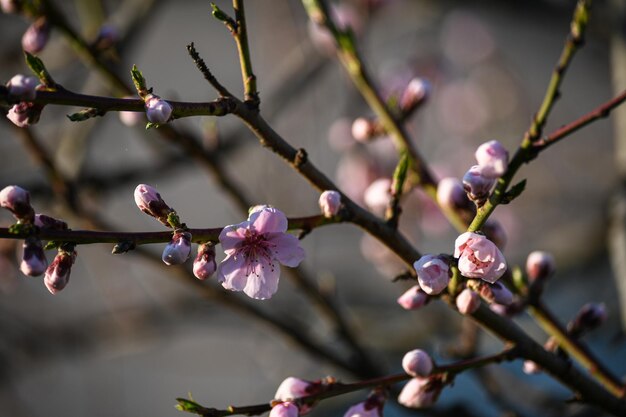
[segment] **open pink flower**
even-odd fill
[[[465,232],[456,239],[454,257],[458,259],[458,268],[462,275],[469,278],[479,278],[490,283],[494,283],[503,275],[507,268],[507,264],[502,254],[495,244],[482,235],[470,232]]]
[[[244,291],[249,297],[257,299],[269,299],[277,290],[280,272],[278,263],[295,268],[304,258],[304,251],[300,246],[296,237],[286,233],[288,224],[286,216],[280,211],[274,208],[264,206],[250,213],[248,220],[235,225],[226,226],[220,234],[219,239],[227,256],[220,264],[218,268],[218,279],[222,284],[224,288],[235,291]]]

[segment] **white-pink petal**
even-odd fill
[[[305,256],[304,249],[299,245],[299,241],[295,236],[283,233],[279,234],[272,234],[268,239],[269,242],[274,245],[274,255],[279,262],[286,266],[292,267],[296,267],[301,263]]]
[[[249,220],[255,231],[262,234],[267,233],[283,233],[287,231],[288,223],[286,216],[280,211],[274,208],[268,207],[264,207],[263,209],[250,213]]]

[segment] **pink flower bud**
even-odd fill
[[[349,408],[344,415],[344,417],[382,417],[381,405],[375,404],[365,401],[366,402],[361,402]]]
[[[134,198],[136,204],[140,210],[156,219],[166,226],[170,226],[168,222],[168,215],[173,211],[164,201],[156,190],[156,189],[146,184],[139,184],[134,191]]]
[[[422,102],[427,98],[431,88],[429,82],[423,79],[419,78],[413,78],[409,83],[403,93],[400,99],[400,108],[405,112],[410,110],[418,105]]]
[[[481,145],[477,149],[475,155],[478,164],[483,167],[483,175],[492,178],[498,178],[504,174],[508,166],[509,155],[507,150],[503,147],[501,143],[496,140],[492,140]]]
[[[418,280],[420,287],[426,294],[433,295],[441,293],[448,285],[450,279],[449,270],[449,265],[437,256],[428,254],[423,256],[417,261],[414,263],[414,267],[417,272]]]
[[[556,271],[556,264],[554,258],[550,253],[542,251],[535,251],[530,253],[526,262],[526,270],[529,280],[532,282],[536,280],[542,280],[551,276]]]
[[[495,179],[485,175],[483,166],[477,165],[473,165],[466,173],[463,178],[463,182],[464,188],[470,199],[480,205],[488,198],[492,188],[495,183]]]
[[[39,121],[43,107],[43,105],[32,103],[34,102],[21,102],[12,106],[7,113],[7,118],[18,127],[24,127],[35,124]]]
[[[481,302],[479,295],[475,292],[468,288],[466,288],[456,297],[456,305],[460,313],[465,315],[469,314],[473,314],[480,306]]]
[[[362,142],[366,142],[371,139],[373,134],[375,130],[372,121],[362,117],[358,117],[352,124],[351,131],[353,138],[357,141]]]
[[[22,273],[28,276],[38,276],[42,274],[46,271],[48,265],[41,241],[37,238],[33,237],[28,237],[23,244],[23,255],[20,267]]]
[[[468,202],[468,198],[461,181],[453,177],[447,177],[439,181],[437,189],[437,201],[440,206],[451,209],[466,207]]]
[[[43,214],[35,214],[34,225],[42,229],[49,230],[67,230],[68,226],[66,222],[54,218]]]
[[[592,303],[586,303],[581,309],[573,321],[568,324],[568,332],[574,337],[580,337],[585,333],[598,327],[606,321],[607,317],[606,306],[602,303],[598,304]]]
[[[332,190],[326,190],[320,195],[319,200],[319,205],[321,210],[323,214],[326,218],[331,218],[337,214],[341,205],[341,196],[339,192]]]
[[[166,246],[162,255],[162,261],[168,265],[182,264],[189,258],[191,251],[191,234],[187,232],[175,232],[170,242]]]
[[[149,121],[153,123],[159,124],[163,124],[167,123],[171,116],[173,109],[171,105],[166,101],[155,95],[148,95],[145,100],[146,115]]]
[[[29,223],[33,221],[35,213],[30,204],[30,197],[28,191],[18,186],[12,185],[6,187],[0,191],[0,206],[12,212],[13,216],[19,221]]]
[[[525,360],[523,364],[523,372],[529,375],[533,374],[537,374],[541,372],[541,368],[536,362],[529,360]]]
[[[364,193],[364,200],[366,205],[376,214],[383,214],[391,199],[391,187],[392,181],[388,178],[379,178],[370,184]]]
[[[22,38],[22,46],[23,50],[32,54],[36,54],[43,50],[49,40],[50,34],[50,25],[45,17],[40,17],[28,27]]]
[[[54,295],[65,288],[69,280],[72,266],[76,258],[76,251],[69,252],[62,250],[60,250],[45,272],[44,283],[49,291]]]
[[[270,412],[269,417],[298,417],[299,413],[298,411],[298,407],[294,404],[290,402],[285,402],[277,404],[273,407]]]
[[[288,377],[280,384],[275,394],[274,398],[279,401],[286,401],[293,400],[320,392],[321,383],[308,381],[293,377]],[[311,410],[312,406],[307,405],[303,405],[299,408],[302,415],[306,414]]]
[[[24,100],[31,100],[35,99],[36,95],[36,88],[39,83],[38,79],[34,77],[29,76],[25,76],[21,74],[17,74],[11,78],[11,79],[7,84],[8,89],[10,94],[20,98]]]
[[[403,368],[406,373],[414,377],[426,377],[430,375],[434,366],[432,359],[424,350],[416,349],[406,353],[403,358],[402,363]]]
[[[193,272],[196,277],[201,280],[204,280],[208,278],[216,271],[217,267],[215,259],[215,248],[214,243],[208,242],[200,245],[199,244],[197,257],[195,259],[193,265]]]
[[[428,378],[413,378],[404,386],[398,397],[398,402],[406,407],[413,408],[424,408],[432,406],[436,401],[441,391],[442,387],[439,383]]]
[[[502,254],[495,244],[482,235],[470,232],[465,232],[456,239],[454,257],[458,259],[458,268],[462,275],[469,278],[479,278],[490,283],[496,282],[505,272],[507,268],[506,262]]]
[[[401,306],[406,310],[415,310],[420,308],[425,305],[428,301],[428,295],[422,291],[419,285],[415,285],[409,289],[402,295],[397,299],[397,303]]]
[[[513,295],[510,290],[506,287],[500,282],[496,282],[490,285],[491,291],[493,295],[495,303],[500,304],[506,306],[510,305],[513,301]]]
[[[0,0],[0,9],[3,13],[8,14],[17,13],[21,8],[21,6],[19,0]]]

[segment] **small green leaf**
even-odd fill
[[[35,56],[27,52],[24,52],[26,62],[28,66],[31,70],[39,79],[41,83],[45,86],[49,88],[55,88],[56,84],[44,65],[42,60]]]
[[[148,122],[146,125],[145,129],[148,130],[152,128],[158,128],[160,125],[158,123]]]
[[[501,204],[508,204],[514,200],[516,198],[524,191],[526,184],[526,179],[524,179],[510,188],[506,193],[503,198],[501,202]]]
[[[61,245],[61,242],[52,241],[48,241],[44,247],[44,250],[49,250],[57,248]]]
[[[175,407],[177,410],[191,413],[200,414],[202,411],[203,407],[192,400],[190,400],[182,398],[177,398],[176,400],[178,403]]]
[[[141,72],[134,64],[131,70],[131,76],[135,87],[140,97],[144,97],[148,94],[148,90],[146,85],[146,81]]]
[[[87,120],[95,117],[102,116],[107,112],[105,111],[94,108],[89,108],[80,111],[76,113],[70,115],[66,115],[70,121],[79,122]]]

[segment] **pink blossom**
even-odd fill
[[[249,214],[248,220],[238,224],[225,227],[220,234],[219,239],[227,256],[218,267],[218,279],[222,284],[224,288],[235,291],[244,291],[249,297],[257,299],[268,299],[277,291],[280,273],[279,263],[291,267],[296,267],[305,258],[304,250],[300,247],[298,239],[294,236],[286,233],[288,225],[286,216],[279,210],[266,206]]]
[[[173,109],[171,105],[166,101],[160,98],[159,96],[150,94],[145,99],[146,116],[150,122],[158,124],[162,124],[167,123],[171,116]]]
[[[50,34],[50,25],[45,17],[41,17],[29,26],[23,35],[22,40],[22,46],[23,50],[32,54],[37,54],[46,47]]]
[[[423,408],[432,406],[436,401],[440,393],[442,388],[439,383],[432,381],[428,378],[412,378],[403,388],[398,397],[398,402],[406,407],[413,408]]]
[[[479,165],[473,165],[466,173],[463,178],[463,182],[464,188],[470,199],[480,205],[488,198],[492,188],[495,183],[495,179],[489,176],[485,175],[485,168]]]
[[[38,122],[44,105],[37,104],[32,102],[21,102],[12,106],[7,113],[7,118],[18,127],[25,127],[29,125],[32,125]]]
[[[371,404],[367,401],[361,402],[349,408],[344,415],[344,417],[382,417],[381,405],[377,404]]]
[[[21,74],[17,74],[11,78],[11,80],[7,84],[8,89],[10,94],[20,98],[24,100],[31,100],[35,99],[36,95],[36,88],[38,84],[38,79],[34,77],[30,76],[25,76]]]
[[[449,269],[449,265],[438,256],[427,254],[414,263],[414,267],[417,272],[418,280],[420,286],[423,291],[430,295],[440,294],[447,286],[450,280]]]
[[[466,288],[456,297],[456,305],[460,313],[465,315],[474,313],[479,307],[481,303],[479,295],[475,292],[468,288]]]
[[[272,408],[270,412],[269,417],[299,417],[298,407],[294,404],[290,402],[284,402],[276,405]]]
[[[70,252],[62,250],[60,250],[45,272],[44,283],[47,288],[53,295],[65,288],[69,280],[72,266],[75,260],[77,255],[75,251]]]
[[[492,140],[481,145],[477,148],[475,155],[477,161],[480,166],[483,167],[483,175],[492,178],[497,178],[501,176],[505,173],[508,166],[509,155],[508,152],[501,143],[496,140]]]
[[[166,246],[162,254],[162,261],[167,265],[174,265],[183,264],[189,257],[191,250],[191,234],[187,232],[178,232],[178,231],[173,234],[171,241]]]
[[[332,190],[326,190],[320,195],[318,203],[323,214],[326,218],[331,218],[337,214],[341,205],[341,195],[339,192]]]
[[[482,235],[470,232],[465,232],[456,239],[454,257],[458,259],[458,268],[462,275],[469,278],[479,278],[490,283],[494,283],[503,275],[507,268],[506,262],[502,254],[495,244]]]
[[[4,188],[0,191],[0,207],[4,208],[12,212],[13,216],[18,220],[24,222],[33,222],[35,214],[33,209],[30,204],[30,197],[28,191],[18,186],[11,185]]]
[[[426,377],[430,375],[434,366],[432,359],[426,352],[420,349],[416,349],[406,353],[403,358],[402,363],[403,368],[406,373],[414,377]]]
[[[208,242],[200,245],[199,244],[197,257],[195,259],[193,265],[193,272],[196,277],[201,280],[204,280],[208,278],[216,271],[217,267],[215,259],[215,248],[212,242]]]
[[[402,295],[397,299],[397,303],[405,309],[408,310],[415,310],[420,308],[426,304],[428,300],[428,295],[423,291],[421,289],[419,285],[415,285],[409,289]]]
[[[20,267],[21,272],[28,276],[38,276],[42,274],[46,271],[48,265],[41,241],[35,237],[28,237],[23,244],[23,255]]]
[[[554,258],[550,253],[542,251],[535,251],[530,253],[526,262],[526,270],[529,280],[532,282],[539,279],[545,279],[552,275],[556,271],[556,266]]]

